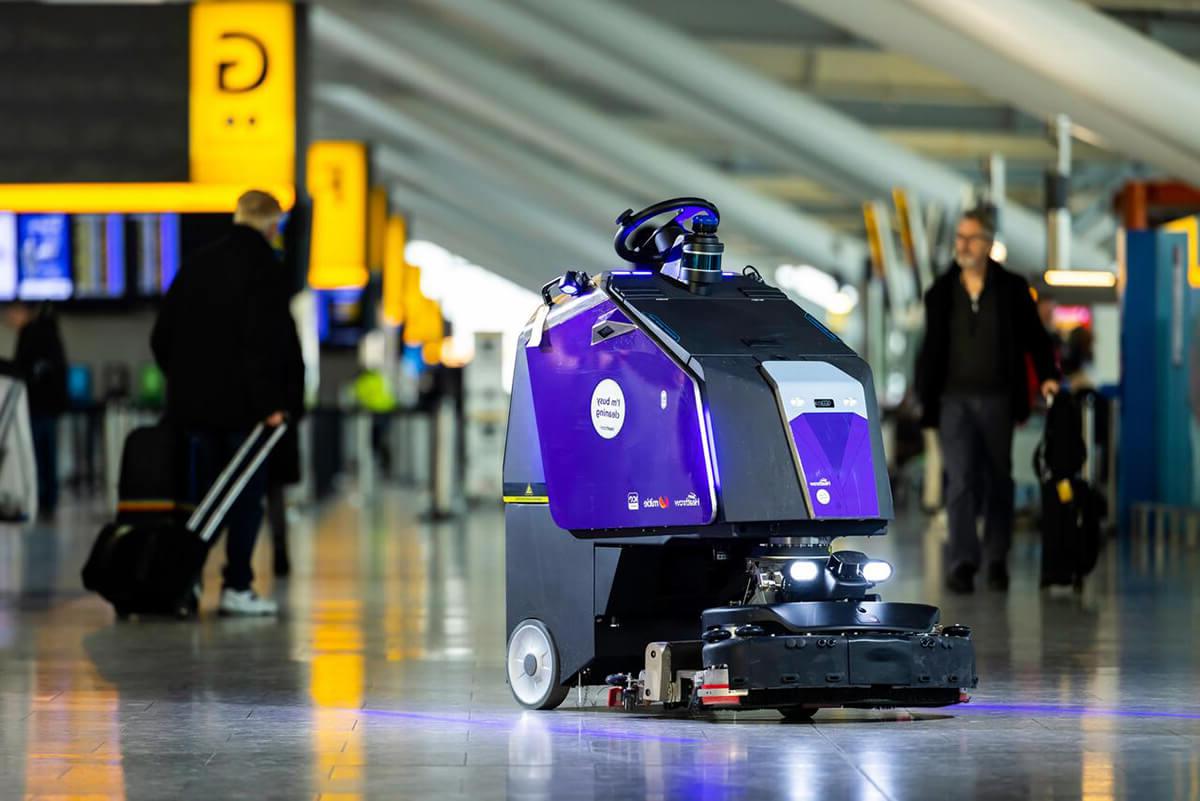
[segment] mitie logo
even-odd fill
[[[217,65],[217,87],[219,91],[233,93],[244,93],[253,91],[262,85],[267,78],[270,62],[269,54],[263,42],[252,34],[239,31],[230,31],[221,34],[220,39],[224,41],[239,41],[247,43],[252,54],[250,61],[244,63],[241,59],[220,61]],[[244,70],[237,70],[244,64],[256,64],[258,69]],[[239,71],[242,77],[240,81],[235,77],[231,79],[230,72]],[[245,76],[252,76],[248,81]]]

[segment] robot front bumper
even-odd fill
[[[938,609],[928,605],[861,601],[857,602],[803,602],[706,610],[703,639],[700,643],[654,643],[647,649],[641,701],[686,702],[701,708],[735,708],[840,707],[863,708],[947,706],[967,701],[966,691],[977,685],[974,648],[967,627],[937,625]],[[699,667],[693,674],[685,667]]]

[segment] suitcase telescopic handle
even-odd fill
[[[187,527],[198,535],[202,541],[207,542],[211,539],[228,511],[288,428],[286,422],[270,429],[270,433],[266,440],[260,444],[263,432],[267,427],[263,424],[258,424],[222,472],[197,509],[187,522]]]
[[[193,531],[197,531],[207,515],[210,508],[221,496],[227,484],[239,465],[258,439],[264,427],[260,422],[242,444],[233,457],[218,476],[186,523],[187,527]]]

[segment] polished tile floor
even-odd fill
[[[367,504],[350,497],[294,521],[294,578],[260,584],[286,604],[282,619],[114,623],[108,607],[79,588],[78,571],[100,516],[83,508],[65,509],[55,527],[0,531],[0,797],[116,799],[614,798],[759,799],[1200,799],[1200,574],[1200,543],[1183,539],[1113,543],[1082,597],[1045,597],[1035,590],[1036,540],[1020,536],[1013,554],[1012,592],[945,599],[939,585],[940,532],[937,526],[910,520],[869,548],[898,566],[887,598],[942,602],[945,620],[973,624],[982,682],[972,704],[947,711],[821,712],[813,724],[784,724],[774,712],[720,716],[714,721],[569,708],[550,713],[524,713],[511,700],[503,678],[503,532],[498,510],[476,511],[457,522],[435,525],[417,522],[418,498],[394,490]],[[210,566],[207,606],[214,607],[217,559]]]

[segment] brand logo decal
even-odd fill
[[[635,492],[629,492],[627,498],[627,506],[630,511],[637,511],[639,507],[639,494]]]
[[[694,492],[689,492],[685,498],[674,500],[674,507],[698,507],[700,502],[697,496]]]
[[[817,481],[810,482],[810,486],[815,487],[827,487],[831,486],[831,481],[827,478],[822,478]]]
[[[820,489],[816,494],[816,498],[819,503],[826,506],[831,500],[831,496],[828,490],[824,489]]]

